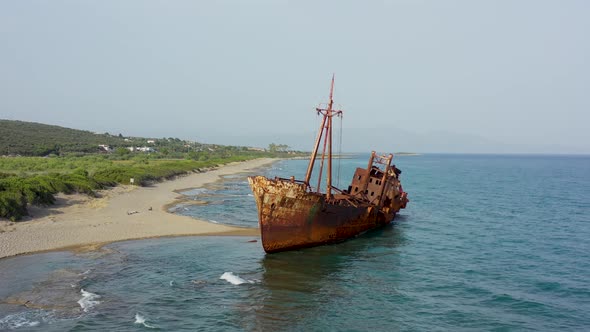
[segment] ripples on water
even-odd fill
[[[244,330],[289,331],[362,330],[588,330],[590,326],[590,262],[588,240],[590,236],[590,157],[508,156],[447,156],[398,157],[405,189],[410,193],[411,202],[394,224],[341,244],[265,256],[260,244],[243,237],[203,237],[131,241],[110,245],[111,254],[100,256],[51,253],[0,260],[0,299],[20,298],[65,308],[29,309],[13,304],[0,303],[0,329],[71,331],[134,330],[145,329],[219,331]],[[234,199],[242,208],[233,210],[224,204],[190,205],[195,215],[208,214],[215,221],[254,226],[257,213],[242,176],[232,176],[202,191],[186,193],[190,199],[228,202]],[[305,161],[287,161],[276,165],[267,174],[285,176],[305,168]],[[85,311],[77,301],[84,299],[82,291],[99,296],[89,300],[98,301]],[[356,164],[364,168],[366,159],[342,161],[350,173]]]

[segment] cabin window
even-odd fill
[[[361,175],[358,175],[357,180],[361,180]]]
[[[371,192],[371,196],[374,196],[374,192]]]
[[[358,192],[358,187],[355,187],[355,192]]]
[[[372,183],[372,178],[370,178],[369,182]]]
[[[368,190],[364,190],[366,191],[363,193],[368,194]]]

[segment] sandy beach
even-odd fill
[[[197,188],[218,180],[220,176],[238,173],[274,162],[276,159],[265,158],[237,163],[232,163],[204,173],[195,173],[169,181],[158,183],[148,187],[122,186],[102,191],[99,198],[92,198],[81,194],[57,196],[57,204],[46,208],[32,207],[28,210],[32,217],[24,221],[13,223],[0,220],[0,258],[29,253],[56,250],[95,250],[108,243],[125,240],[169,236],[210,235],[234,235],[259,236],[258,230],[221,225],[167,212],[167,207],[183,197],[176,191],[189,188]]]

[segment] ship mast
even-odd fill
[[[316,108],[317,113],[323,115],[315,143],[314,148],[310,157],[310,160],[304,182],[309,186],[309,183],[317,155],[318,149],[323,137],[324,129],[326,133],[326,137],[324,137],[324,148],[322,154],[322,161],[319,174],[318,184],[320,183],[323,166],[323,161],[326,156],[325,148],[328,147],[328,159],[327,182],[327,186],[326,191],[327,199],[331,199],[332,179],[332,119],[334,115],[339,116],[343,113],[339,110],[334,112],[333,108],[334,74],[331,83],[330,94],[328,106],[326,109]],[[318,192],[319,190],[319,184],[318,186]]]
[[[334,77],[334,73],[333,75],[331,85],[329,101],[328,107],[326,111],[326,115],[328,118],[327,134],[328,144],[328,160],[327,183],[327,189],[326,191],[327,199],[331,199],[331,191],[332,187],[331,183],[332,177],[332,113],[333,99]]]

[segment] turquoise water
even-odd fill
[[[403,171],[402,180],[411,201],[392,225],[340,244],[265,256],[259,242],[247,237],[191,237],[122,242],[110,245],[107,252],[78,255],[62,252],[40,254],[0,260],[0,330],[86,331],[127,330],[270,331],[387,331],[508,330],[577,331],[590,330],[590,157],[552,156],[426,155],[397,158],[395,162]],[[187,197],[201,205],[187,204],[176,208],[178,213],[203,216],[217,222],[256,227],[256,212],[243,175],[229,177],[202,191],[187,192]],[[288,176],[305,172],[305,161],[282,161],[263,171],[268,175]],[[366,167],[366,158],[341,160],[343,180],[357,166]],[[29,308],[11,303],[28,301]]]

